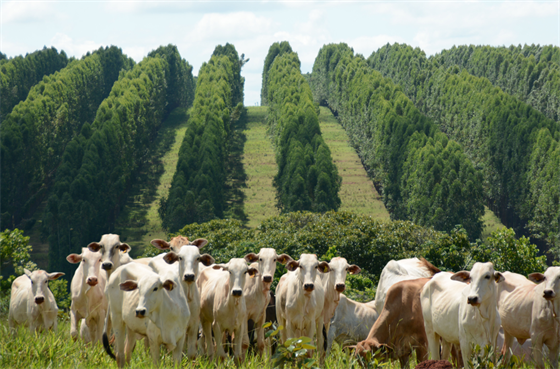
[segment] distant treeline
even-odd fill
[[[384,46],[368,58],[369,65],[402,86],[404,91],[421,111],[433,119],[449,137],[461,143],[469,157],[484,176],[484,193],[487,205],[497,214],[506,226],[515,228],[517,232],[528,233],[537,238],[542,238],[551,246],[557,243],[559,231],[560,201],[560,150],[558,143],[560,136],[559,123],[548,118],[536,109],[496,87],[486,78],[474,76],[454,65],[447,67],[437,58],[427,59],[423,51],[404,45],[395,44]],[[518,91],[529,91],[544,74],[531,74],[530,67],[524,72],[519,72],[523,63],[536,60],[531,55],[525,61],[518,55],[519,67],[512,77],[526,82],[519,82],[516,94],[523,95]],[[492,79],[499,75],[508,63],[500,64],[496,54],[504,55],[506,49],[496,49],[488,48],[476,52],[477,60],[486,57],[494,62],[493,66],[487,66],[487,75],[493,67],[498,70]],[[558,71],[558,64],[550,60],[555,53],[541,54],[540,65],[550,67],[550,76]],[[557,87],[552,95],[560,93]],[[515,65],[511,65],[510,70],[516,70]]]
[[[92,122],[100,103],[108,96],[121,71],[132,68],[134,62],[123,54],[119,48],[113,46],[99,49],[92,54],[88,54],[80,60],[73,60],[63,69],[49,76],[41,76],[42,80],[31,88],[25,100],[16,105],[3,121],[0,130],[2,175],[1,176],[1,229],[19,227],[27,228],[26,224],[21,224],[22,220],[30,217],[47,192],[68,142],[77,136],[86,122]],[[2,64],[0,69],[7,68],[14,77],[19,75],[17,83],[23,82],[24,76],[30,73],[28,69],[40,64],[40,55],[53,59],[50,64],[59,66],[67,61],[64,53],[59,54],[53,49],[48,49],[38,53],[28,63],[16,58]],[[5,97],[2,90],[2,102]]]
[[[560,48],[554,46],[526,45],[522,46],[498,47],[465,45],[446,50],[432,58],[437,64],[446,67],[456,65],[467,70],[471,75],[488,78],[492,84],[499,87],[505,92],[525,102],[541,112],[551,119],[560,122]]]
[[[70,252],[79,252],[80,248],[113,230],[115,219],[118,215],[136,171],[150,156],[150,145],[170,108],[176,106],[187,107],[193,102],[188,98],[193,95],[192,67],[180,56],[175,46],[170,45],[156,49],[129,71],[123,71],[112,87],[110,94],[100,105],[92,125],[85,123],[79,134],[68,143],[57,171],[52,193],[49,198],[43,219],[43,232],[49,243],[50,270],[70,271],[74,269],[64,260]]]
[[[318,107],[314,105],[312,92],[309,85],[300,72],[300,62],[297,54],[292,52],[288,42],[272,44],[265,62],[263,80],[268,84],[262,89],[267,92],[266,100],[269,107],[267,118],[268,127],[275,147],[278,172],[274,179],[274,184],[277,190],[277,206],[283,213],[303,210],[321,212],[338,209],[342,203],[338,194],[342,180],[332,159],[330,151],[321,134],[318,117]]]
[[[474,167],[457,142],[446,137],[434,122],[419,111],[398,85],[370,68],[363,57],[355,54],[346,44],[331,44],[323,47],[316,58],[311,79],[315,99],[332,110],[346,130],[354,146],[361,157],[381,194],[385,205],[394,220],[410,220],[424,226],[432,226],[437,230],[450,232],[458,224],[463,225],[471,239],[479,238],[482,230],[482,216],[484,212],[481,174]]]
[[[168,198],[161,201],[160,213],[164,227],[173,233],[187,224],[195,222],[201,223],[213,219],[223,217],[224,207],[224,189],[226,177],[225,163],[228,153],[228,140],[233,122],[238,119],[243,108],[243,90],[244,80],[240,74],[244,59],[240,58],[234,46],[230,44],[217,46],[209,62],[202,65],[199,72],[193,106],[190,110],[186,133],[180,149],[176,172],[173,177]]]
[[[59,52],[53,47],[47,49],[45,46],[43,49],[27,55],[25,57],[19,56],[9,59],[4,59],[0,66],[0,120],[12,111],[13,107],[21,101],[25,100],[31,88],[46,76],[58,71],[67,65],[68,59],[64,51]]]

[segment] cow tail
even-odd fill
[[[327,351],[328,341],[327,343],[328,338],[327,335],[326,328],[323,324],[322,332],[324,339],[323,345],[324,351],[325,352]]]
[[[116,359],[115,355],[112,353],[111,346],[109,342],[107,333],[105,331],[103,334],[102,340],[103,338],[103,345],[107,353],[112,359]]]

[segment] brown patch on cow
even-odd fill
[[[427,360],[418,364],[415,368],[416,369],[448,369],[453,368],[452,364],[449,361],[445,360]]]
[[[420,259],[420,263],[422,267],[426,268],[432,275],[432,276],[436,274],[441,272],[441,270],[426,260],[425,258],[421,257]]]

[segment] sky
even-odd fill
[[[263,64],[270,45],[275,42],[287,40],[300,57],[302,73],[312,72],[313,63],[321,47],[326,44],[344,42],[366,57],[386,43],[405,43],[422,49],[430,56],[455,45],[480,44],[496,46],[525,44],[560,45],[560,0],[522,1],[475,1],[451,0],[415,1],[411,0],[355,1],[265,1],[257,0],[237,1],[185,0],[163,1],[114,0],[34,1],[24,0],[2,1],[0,17],[0,51],[11,57],[53,46],[77,58],[102,46],[117,45],[126,54],[138,62],[152,50],[161,45],[173,44],[177,46],[182,57],[192,64],[195,76],[203,62],[208,61],[217,44],[233,43],[239,53],[250,59],[241,72],[245,79],[245,106],[259,105]]]

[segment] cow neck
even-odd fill
[[[183,287],[183,290],[187,299],[187,303],[191,303],[195,300],[199,300],[199,292],[196,281],[191,282],[190,284],[186,282],[182,281],[181,283]]]

